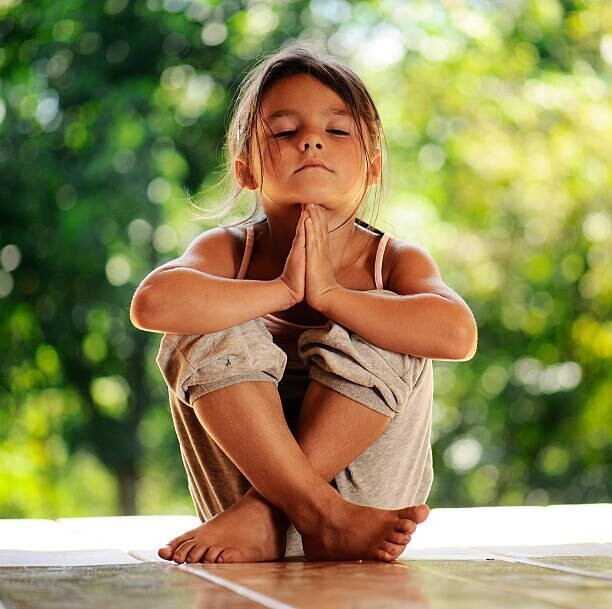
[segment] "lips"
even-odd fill
[[[322,169],[327,171],[331,171],[320,159],[314,158],[306,160],[304,164],[296,170],[295,174],[296,173],[300,172],[306,169]]]

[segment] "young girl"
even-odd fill
[[[432,393],[432,359],[468,360],[475,351],[477,327],[466,303],[442,281],[431,256],[419,248],[372,229],[355,219],[371,188],[381,180],[381,127],[376,109],[360,77],[337,60],[293,44],[256,66],[240,92],[228,138],[228,150],[239,191],[252,190],[262,221],[204,232],[179,258],[153,271],[136,290],[131,309],[132,322],[141,329],[165,333],[157,360],[169,388],[170,404],[193,501],[203,524],[169,542],[158,552],[162,558],[182,562],[244,562],[273,560],[302,552],[311,560],[396,559],[430,510],[424,503],[432,483],[430,436]]]

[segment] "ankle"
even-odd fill
[[[259,510],[264,518],[268,518],[279,528],[283,528],[287,529],[290,525],[290,521],[286,514],[279,508],[270,502],[255,489],[251,488],[243,497],[242,500],[251,503],[255,509]]]
[[[317,492],[301,498],[300,501],[287,508],[287,513],[291,521],[300,534],[305,535],[309,535],[318,531],[325,525],[333,521],[345,502],[335,489],[326,484],[325,488],[317,489]]]

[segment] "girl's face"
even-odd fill
[[[258,134],[261,156],[255,148],[252,155],[254,160],[253,175],[255,185],[260,189],[263,207],[293,205],[301,203],[315,203],[335,212],[352,212],[357,206],[367,185],[376,181],[380,173],[380,155],[377,150],[371,155],[372,161],[368,171],[365,156],[355,124],[348,107],[334,91],[310,75],[301,74],[284,78],[272,85],[264,97],[261,110],[265,121],[259,126]]]

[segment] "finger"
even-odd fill
[[[322,226],[324,226],[326,222],[326,217],[325,208],[321,205],[316,204],[318,205],[315,205],[316,211],[320,222]]]
[[[294,242],[295,246],[300,247],[305,247],[305,221],[307,217],[304,207],[303,207],[300,215],[296,229],[296,233],[294,238]]]
[[[319,250],[321,250],[321,241],[323,238],[323,232],[321,223],[321,219],[320,206],[313,204],[309,204],[309,209],[312,219],[313,217],[314,237],[319,246]]]
[[[305,245],[308,250],[312,249],[315,243],[315,238],[313,225],[313,221],[312,217],[307,217],[304,222],[305,236]]]
[[[325,209],[322,205],[317,205],[317,213],[319,221],[319,234],[321,242],[327,247],[328,237],[327,214]]]

